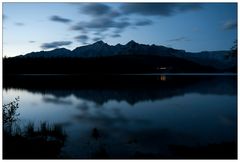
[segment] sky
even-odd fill
[[[35,51],[45,51],[52,50],[56,48],[66,48],[72,50],[80,46],[88,45],[100,40],[104,41],[110,45],[125,44],[131,40],[143,44],[150,44],[161,45],[191,52],[223,50],[228,50],[233,46],[234,42],[237,38],[237,3],[142,3],[57,3],[7,2],[3,2],[3,56],[11,57],[24,54]]]

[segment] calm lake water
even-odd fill
[[[94,158],[97,153],[102,152],[109,158],[155,158],[159,159],[164,158],[185,158],[192,153],[187,150],[195,150],[204,158],[208,157],[201,153],[201,148],[204,150],[210,146],[215,144],[220,146],[226,143],[237,143],[237,76],[202,76],[192,79],[186,76],[181,76],[181,82],[173,76],[160,75],[154,76],[156,80],[152,86],[130,85],[127,86],[101,87],[68,88],[45,88],[36,86],[12,86],[4,87],[3,92],[3,103],[8,103],[18,96],[20,97],[18,113],[20,112],[18,124],[23,127],[33,121],[36,128],[42,122],[46,122],[50,124],[57,124],[62,126],[67,135],[66,141],[59,156],[61,158],[79,158],[81,159]],[[97,132],[97,136],[93,137],[94,131]]]

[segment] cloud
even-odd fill
[[[110,13],[111,8],[108,6],[102,3],[89,3],[84,5],[80,8],[80,12],[86,14],[88,14],[94,16],[99,16],[107,14],[109,11]]]
[[[178,42],[185,41],[189,41],[191,40],[185,37],[178,37],[180,38],[176,38],[168,40],[168,42]]]
[[[76,40],[84,44],[86,44],[87,40],[88,42],[89,37],[86,35],[80,35],[73,38],[77,39]]]
[[[35,43],[37,41],[29,41],[29,43]]]
[[[140,20],[135,23],[136,26],[144,26],[153,24],[154,23],[150,20],[146,19],[144,20]]]
[[[105,18],[101,18],[103,19],[95,19],[86,25],[89,28],[103,28],[101,29],[108,28],[124,28],[130,25],[130,23],[126,21],[117,22],[111,19]]]
[[[79,11],[81,13],[89,16],[89,20],[87,21],[81,21],[74,25],[69,28],[72,30],[81,31],[83,34],[87,32],[94,32],[99,33],[98,35],[102,37],[102,33],[107,31],[111,29],[123,29],[131,25],[132,24],[126,20],[128,19],[123,20],[119,19],[122,16],[119,11],[115,8],[115,9],[108,5],[103,3],[88,3],[81,6]],[[103,34],[106,35],[106,34],[107,33]]]
[[[73,42],[69,41],[53,41],[55,42],[47,43],[43,43],[41,46],[42,49],[57,48],[63,46],[69,45]]]
[[[18,22],[16,23],[15,24],[15,25],[20,26],[24,26],[24,23]]]
[[[70,105],[73,103],[71,101],[62,99],[60,98],[45,97],[44,96],[43,101],[46,103],[50,103],[62,105]]]
[[[101,17],[110,17],[112,18],[120,16],[120,13],[118,11],[114,10],[109,6],[103,3],[89,3],[87,4],[86,4],[80,7],[80,13],[82,13],[96,18]]]
[[[99,41],[103,39],[102,37],[94,37],[96,38],[91,39],[95,42]]]
[[[103,3],[89,3],[84,5],[80,8],[80,12],[91,17],[90,21],[84,21],[80,22],[74,26],[73,25],[72,30],[94,29],[102,30],[102,31],[106,30],[110,28],[124,28],[128,26],[129,24],[130,23],[126,20],[117,21],[117,17],[121,16],[119,12],[111,7]]]
[[[95,20],[95,18],[90,21],[86,22],[86,21],[79,22],[79,23],[71,27],[73,28],[70,29],[75,30],[84,30],[88,29],[93,30],[93,29],[103,31],[108,30],[110,28],[117,28],[121,29],[122,28],[127,28],[125,27],[130,26],[130,23],[126,21],[116,21],[110,18],[104,17],[100,18],[96,18]]]
[[[114,34],[110,36],[113,38],[121,37],[121,35],[119,34]]]
[[[70,28],[72,30],[84,30],[84,28],[82,24],[80,23],[79,23],[75,25]]]
[[[225,22],[222,27],[224,30],[230,30],[237,29],[237,22],[232,20],[229,20]]]
[[[149,19],[149,16],[172,16],[178,14],[180,14],[184,12],[195,11],[199,10],[203,8],[203,4],[199,3],[121,3],[117,6],[112,6],[107,3],[88,3],[86,4],[81,4],[79,10],[80,13],[88,16],[90,18],[85,21],[81,21],[71,26],[71,30],[79,31],[83,34],[90,32],[104,33],[105,36],[108,37],[116,38],[121,36],[121,34],[126,28],[131,27],[131,29],[138,29],[135,27],[139,27],[151,25],[154,23],[153,19]],[[183,38],[179,39],[180,38],[171,41],[184,41]],[[96,38],[90,38],[93,40],[97,40],[98,35]],[[86,42],[80,38],[81,42]],[[138,19],[136,19],[135,14]],[[101,33],[100,37],[103,35]]]
[[[198,10],[202,8],[202,5],[199,3],[125,3],[120,7],[124,14],[133,14],[145,16],[171,16],[177,13],[179,13],[189,11],[193,11]]]
[[[51,16],[50,19],[52,21],[64,23],[68,23],[72,21],[72,20],[65,18],[59,17],[61,16],[53,15],[55,16]]]

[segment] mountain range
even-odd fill
[[[149,45],[141,44],[131,41],[124,45],[119,44],[115,45],[109,45],[101,40],[92,44],[75,48],[73,51],[64,48],[60,48],[49,51],[32,52],[27,54],[14,57],[4,58],[3,61],[3,71],[4,75],[23,74],[64,74],[77,75],[88,74],[92,75],[103,74],[134,74],[167,73],[224,73],[226,72],[237,73],[237,55],[231,51],[209,51],[194,53],[158,45]]]
[[[236,66],[237,60],[235,57],[227,57],[232,51],[207,51],[192,53],[194,52],[187,52],[184,50],[180,50],[163,46],[154,45],[148,45],[136,43],[136,42],[132,40],[124,45],[119,44],[115,45],[109,45],[102,41],[98,41],[92,44],[84,46],[78,47],[73,50],[72,51],[64,48],[59,48],[49,51],[32,52],[24,55],[18,56],[16,57],[33,58],[59,58],[63,57],[80,58],[88,58],[105,57],[114,56],[133,55],[152,56],[152,55],[164,57],[175,57],[187,60],[202,65],[213,67],[219,69],[224,69],[231,68]]]

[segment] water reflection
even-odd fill
[[[71,101],[65,100],[61,98],[51,97],[45,97],[47,96],[43,97],[43,102],[57,104],[67,105],[71,105],[73,103]]]
[[[166,81],[167,77],[166,75],[161,75],[160,77],[160,81]]]
[[[116,82],[112,80],[95,84],[90,82],[78,82],[86,85],[75,86],[75,88],[68,86],[47,88],[51,83],[45,87],[40,86],[8,84],[3,93],[3,101],[7,102],[11,96],[19,96],[23,99],[20,104],[21,121],[31,121],[38,122],[47,120],[50,123],[57,123],[65,128],[68,138],[62,150],[61,157],[70,158],[112,158],[116,159],[129,158],[145,158],[170,159],[175,158],[179,159],[184,158],[236,158],[237,126],[237,85],[235,76],[219,76],[197,77],[183,76],[179,77],[159,76],[149,79],[145,79],[138,82],[138,78],[133,78],[127,81],[123,79]],[[224,147],[229,148],[223,152]],[[105,86],[107,82],[110,86]]]
[[[17,89],[21,89],[26,90],[32,93],[36,93],[53,95],[56,98],[43,98],[47,102],[53,102],[61,104],[71,104],[67,102],[57,99],[61,97],[66,97],[72,95],[80,99],[89,100],[101,105],[110,100],[122,101],[126,101],[130,104],[135,104],[142,101],[149,100],[153,101],[161,99],[165,99],[170,98],[176,96],[181,96],[188,93],[210,94],[229,95],[236,95],[237,91],[237,83],[236,76],[170,76],[162,75],[160,76],[148,76],[143,77],[137,76],[132,78],[119,78],[118,80],[112,81],[112,79],[104,81],[102,80],[97,81],[90,79],[90,80],[82,78],[82,81],[78,78],[76,83],[72,84],[67,84],[70,80],[65,78],[59,81],[62,85],[61,87],[52,85],[56,83],[51,80],[52,79],[47,77],[47,79],[51,79],[44,85],[47,87],[42,87],[42,84],[37,84],[39,81],[29,82],[33,80],[24,80],[31,83],[18,84],[17,82],[11,83],[10,81],[4,84],[4,88],[6,91],[11,88]],[[164,82],[158,82],[159,80]],[[109,84],[106,86],[107,82]],[[24,81],[20,80],[19,82]],[[125,82],[126,80],[129,82]]]

